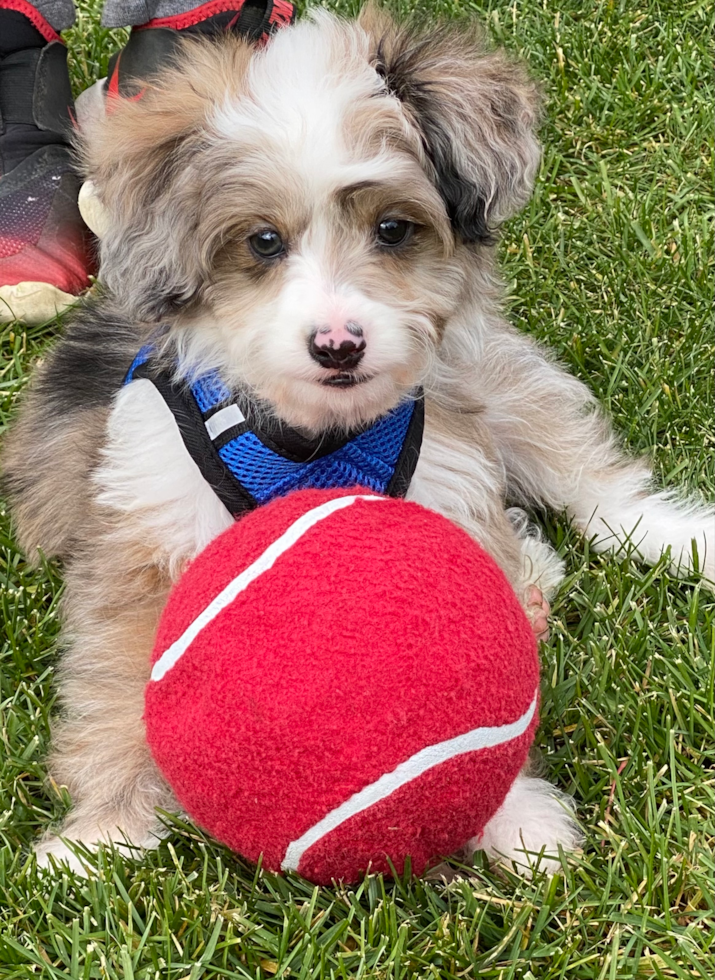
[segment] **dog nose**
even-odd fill
[[[351,370],[355,369],[364,356],[366,344],[363,335],[363,330],[361,326],[353,321],[348,321],[344,326],[336,327],[328,326],[320,327],[311,335],[308,346],[310,356],[323,367],[327,369]]]

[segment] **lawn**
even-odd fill
[[[192,827],[178,822],[161,848],[136,865],[105,852],[92,879],[38,875],[28,846],[69,804],[62,787],[48,784],[44,764],[52,705],[61,576],[58,568],[29,569],[13,544],[9,522],[2,513],[0,567],[3,615],[7,629],[1,652],[0,867],[0,978],[293,978],[495,978],[611,980],[635,977],[710,977],[713,973],[713,601],[696,578],[675,582],[665,570],[595,555],[562,519],[544,519],[546,532],[567,560],[568,575],[555,604],[551,639],[543,651],[543,707],[538,741],[547,777],[575,796],[586,837],[584,853],[556,876],[527,882],[512,874],[491,872],[478,857],[468,876],[446,884],[369,877],[358,887],[329,889],[259,873]],[[482,17],[495,41],[527,57],[548,98],[543,166],[532,203],[506,228],[502,246],[511,315],[518,326],[551,345],[567,365],[593,388],[633,450],[653,455],[659,479],[713,497],[712,172],[712,11],[706,0],[474,0],[436,0],[428,5],[454,16],[470,12]],[[6,425],[33,363],[60,328],[51,323],[41,328],[5,327],[2,332],[1,421]],[[85,0],[78,24],[68,35],[77,91],[99,77],[122,33],[99,30],[95,0]]]

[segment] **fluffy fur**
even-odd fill
[[[146,751],[141,714],[153,634],[169,586],[182,567],[231,520],[202,482],[162,406],[144,385],[118,391],[132,356],[160,322],[169,326],[163,350],[183,373],[218,368],[227,380],[249,386],[270,412],[313,433],[372,419],[390,409],[418,382],[427,390],[425,443],[409,496],[459,523],[491,552],[524,598],[535,583],[548,592],[558,584],[561,563],[507,502],[565,511],[598,548],[619,550],[628,538],[649,562],[670,546],[674,566],[691,568],[694,542],[704,574],[715,579],[715,522],[710,509],[651,489],[648,465],[625,457],[588,390],[502,319],[493,243],[500,222],[525,204],[539,161],[537,88],[519,65],[486,47],[477,29],[462,24],[419,32],[369,8],[356,23],[319,12],[257,50],[238,39],[188,43],[181,66],[148,83],[141,100],[117,103],[106,117],[86,120],[81,148],[84,165],[110,217],[101,252],[105,295],[82,311],[36,377],[5,451],[5,471],[20,542],[31,556],[39,547],[66,562],[65,643],[60,678],[65,713],[55,730],[52,775],[69,787],[76,804],[61,832],[69,841],[125,840],[147,846],[156,832],[155,805],[172,805]],[[553,792],[525,775],[483,839],[489,852],[523,862],[523,851],[574,845],[574,824]],[[310,358],[310,339],[359,324],[365,353],[343,387],[332,384],[340,373]],[[276,259],[261,259],[251,247],[251,237],[270,228],[286,246]],[[384,220],[407,222],[412,231],[400,246],[381,245],[377,233]],[[77,860],[58,837],[48,837],[39,853]]]

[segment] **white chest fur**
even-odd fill
[[[172,575],[176,575],[186,561],[194,557],[215,537],[232,523],[233,518],[204,479],[184,444],[174,418],[161,395],[148,379],[138,379],[125,387],[117,394],[108,424],[107,440],[103,453],[103,460],[95,475],[98,503],[132,517],[125,526],[156,550],[157,563],[168,566]]]

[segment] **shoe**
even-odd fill
[[[0,57],[0,299],[0,323],[16,319],[35,324],[49,320],[72,303],[90,284],[90,276],[97,271],[91,229],[100,238],[107,218],[88,181],[82,188],[73,167],[69,141],[73,123],[81,126],[88,113],[105,112],[107,97],[138,97],[137,80],[158,71],[175,53],[182,33],[214,35],[231,30],[263,44],[277,28],[293,23],[296,8],[286,0],[213,0],[179,16],[156,19],[133,29],[126,47],[110,60],[108,77],[95,84],[73,104],[66,63],[66,49],[58,34],[26,0],[13,0],[10,12],[0,4],[3,17],[18,17],[23,31],[38,33],[33,45]]]
[[[1,10],[4,26],[27,38],[30,45],[0,56],[0,323],[18,319],[32,324],[47,321],[76,300],[78,294],[90,285],[90,275],[94,270],[92,237],[81,217],[77,202],[80,181],[75,173],[69,144],[73,105],[64,44],[43,17],[24,0],[13,0],[13,11]]]
[[[177,55],[181,36],[186,34],[212,36],[227,32],[240,34],[259,44],[266,43],[275,31],[295,21],[295,6],[287,0],[212,0],[183,14],[153,20],[132,30],[126,46],[109,60],[107,77],[98,81],[78,97],[76,107],[77,126],[81,130],[88,120],[104,114],[112,98],[141,98],[140,82],[158,71]],[[92,181],[86,181],[80,190],[79,205],[84,220],[99,239],[106,228],[107,215],[96,195]]]
[[[265,43],[278,28],[292,24],[295,18],[295,6],[287,0],[208,0],[210,1],[183,14],[151,20],[145,24],[133,28],[126,46],[110,58],[107,77],[100,80],[77,98],[77,119],[80,129],[88,111],[94,114],[99,108],[100,102],[109,97],[133,98],[140,94],[138,80],[145,79],[159,70],[175,55],[182,35],[216,36],[226,32],[242,35],[258,43]]]

